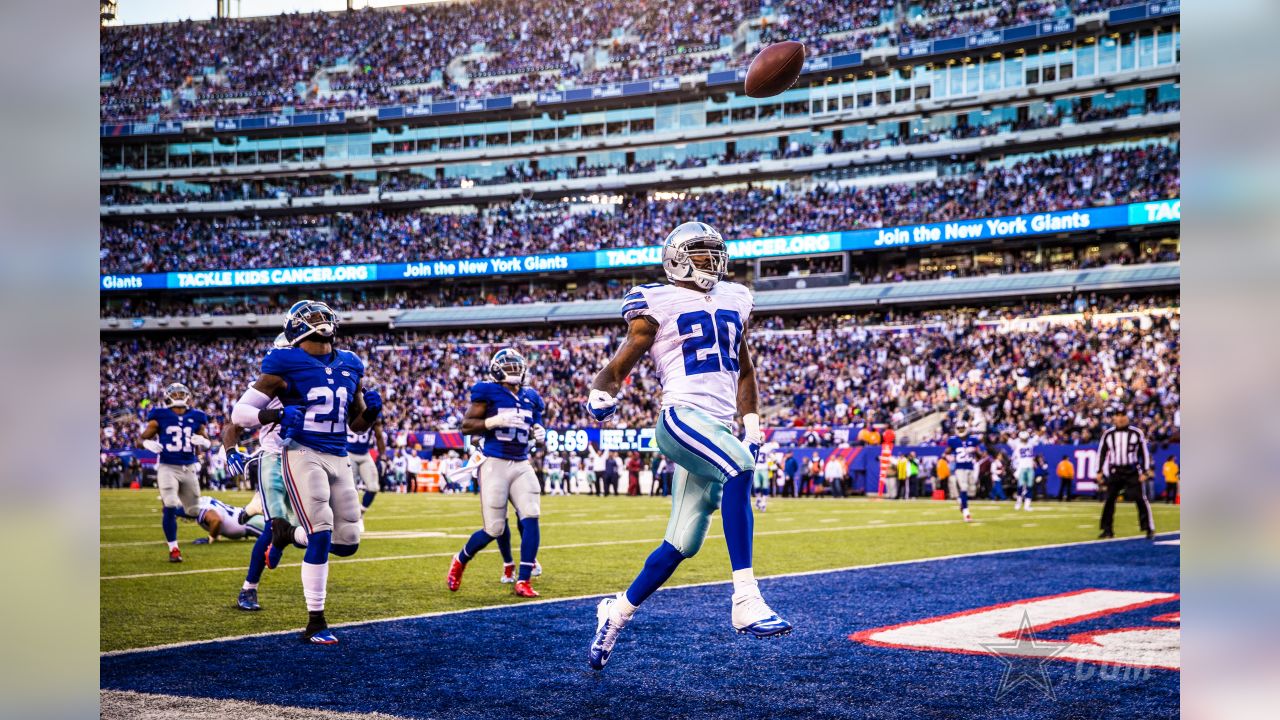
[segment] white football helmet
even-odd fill
[[[663,267],[669,281],[674,282],[680,281],[691,282],[704,291],[710,291],[727,273],[728,256],[726,243],[719,232],[707,224],[697,221],[680,224],[665,239],[662,252]],[[703,259],[700,265],[694,259]]]

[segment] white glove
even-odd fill
[[[743,441],[748,445],[757,447],[763,445],[765,438],[760,422],[760,416],[756,413],[750,413],[742,417],[742,423],[744,430],[744,436]]]
[[[210,439],[202,435],[195,434],[191,436],[190,442],[194,446],[204,449],[208,449],[211,445]]]
[[[512,428],[526,428],[527,425],[516,409],[502,409],[496,414],[486,419],[485,424],[486,428],[492,429],[497,427]]]
[[[142,444],[143,448],[153,453],[158,454],[163,451],[163,447],[161,443],[154,439],[143,440]]]
[[[546,433],[545,427],[539,424],[535,424],[532,428],[532,433],[536,442],[541,443],[545,443]]]
[[[616,407],[619,401],[619,397],[611,395],[605,391],[594,388],[590,390],[587,405],[589,411],[598,422],[608,418],[616,412]]]

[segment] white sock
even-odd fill
[[[258,587],[258,583],[252,583],[245,581],[242,586],[242,590],[254,590]]]
[[[295,527],[294,536],[294,542],[304,547],[308,546],[308,538],[306,533],[303,528],[299,526],[300,527]]]
[[[301,577],[304,595],[308,611],[324,611],[328,570],[328,563],[320,564],[312,564],[303,561],[301,571]]]
[[[637,606],[633,605],[627,598],[624,591],[616,597],[611,609],[611,619],[615,625],[622,626],[629,622],[637,610]]]
[[[754,576],[753,568],[747,568],[739,570],[732,571],[732,577],[734,589],[734,595],[745,594],[759,594],[757,582]]]
[[[168,547],[170,551],[178,549],[178,545],[177,541],[167,541]]]

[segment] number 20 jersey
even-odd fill
[[[305,412],[303,430],[291,438],[297,444],[327,454],[343,457],[347,455],[347,427],[349,407],[355,395],[364,371],[364,362],[350,351],[338,350],[327,356],[314,356],[297,347],[270,350],[264,358],[261,369],[262,373],[276,375],[284,379],[287,387],[279,393],[283,406],[301,406]]]
[[[636,286],[624,296],[622,314],[626,322],[645,315],[658,322],[658,331],[650,353],[659,373],[663,389],[662,407],[678,406],[698,409],[727,424],[732,422],[737,410],[736,404],[741,338],[754,304],[750,290],[741,284],[721,280],[707,293],[676,286],[659,283]]]

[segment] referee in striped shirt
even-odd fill
[[[1099,443],[1099,459],[1101,475],[1106,484],[1106,497],[1101,519],[1101,538],[1114,538],[1113,523],[1116,500],[1122,491],[1126,500],[1135,500],[1137,507],[1140,527],[1146,534],[1148,539],[1154,538],[1154,525],[1150,506],[1141,482],[1153,471],[1147,440],[1143,431],[1130,425],[1130,419],[1123,407],[1117,407],[1112,410],[1114,427],[1104,432]]]

